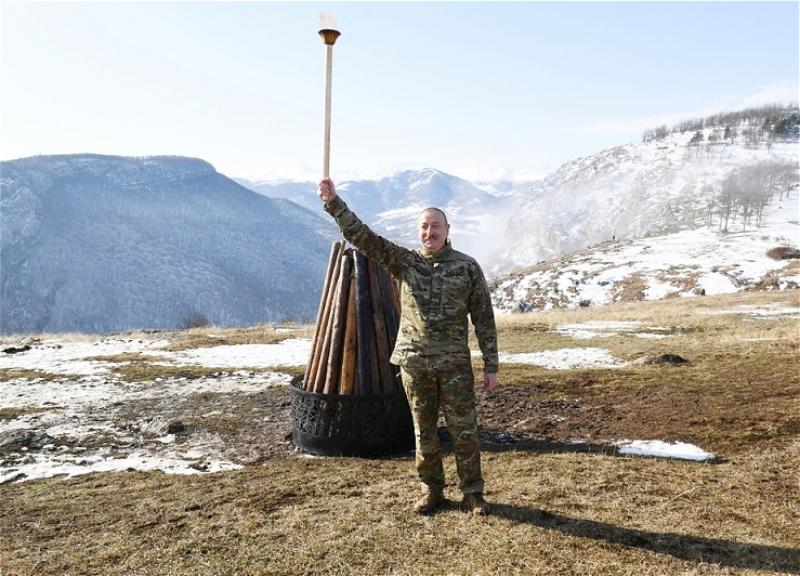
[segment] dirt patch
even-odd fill
[[[126,410],[127,414],[121,414],[117,423],[121,427],[132,429],[138,426],[144,443],[169,433],[169,429],[159,432],[157,426],[147,439],[148,422],[164,422],[179,429],[175,435],[175,443],[202,447],[215,458],[245,465],[257,464],[272,460],[280,460],[291,456],[296,451],[291,439],[290,399],[287,386],[275,386],[254,394],[239,393],[233,394],[203,393],[191,395],[185,398],[175,398],[169,402],[153,402],[148,406],[131,404]],[[141,418],[142,414],[147,414],[147,420],[143,422]]]
[[[513,445],[520,449],[532,446],[560,451],[572,445],[577,450],[581,444],[596,449],[609,449],[613,442],[629,439],[658,439],[668,442],[685,442],[695,444],[723,458],[760,448],[774,447],[800,432],[800,421],[792,416],[792,406],[796,404],[796,383],[767,380],[731,383],[725,395],[709,394],[707,390],[670,382],[656,383],[637,389],[609,388],[603,376],[586,372],[554,386],[546,383],[526,386],[518,384],[499,387],[492,395],[480,396],[479,406],[480,420],[487,445]],[[681,371],[681,367],[669,367],[664,370]]]
[[[791,411],[783,413],[775,406],[792,404],[796,396],[793,384],[763,380],[740,385],[733,382],[725,396],[710,395],[702,389],[666,382],[631,390],[609,388],[606,381],[610,377],[587,371],[563,380],[539,383],[501,385],[490,395],[478,390],[478,408],[483,450],[534,449],[539,451],[592,450],[614,451],[613,442],[629,439],[659,439],[664,441],[693,443],[724,458],[760,447],[776,446],[787,438],[800,434],[800,422],[791,416]],[[252,418],[241,418],[233,429],[227,431],[222,455],[245,464],[290,458],[298,452],[291,440],[291,423],[288,386],[245,397],[224,400],[208,398],[208,404],[193,408],[193,412],[220,408],[222,404],[242,415],[250,413]],[[219,424],[221,416],[189,424],[190,431],[212,430]],[[449,447],[447,430],[442,425],[440,432],[445,448]],[[173,416],[184,417],[179,409]],[[681,371],[679,366],[667,370]]]
[[[770,380],[730,382],[726,394],[710,394],[700,386],[688,386],[679,382],[688,369],[680,366],[648,366],[638,370],[660,371],[666,381],[635,388],[615,386],[625,371],[575,371],[564,377],[501,384],[492,394],[477,393],[482,448],[487,451],[535,450],[539,452],[590,451],[614,452],[616,441],[639,439],[657,439],[669,442],[688,442],[724,458],[760,447],[768,448],[800,434],[800,422],[791,416],[796,397],[793,383]],[[80,435],[53,437],[42,427],[6,436],[0,447],[0,458],[7,465],[29,461],[35,452],[69,451],[86,455],[93,452],[118,458],[141,451],[154,455],[199,453],[190,466],[202,472],[209,469],[211,461],[227,461],[240,465],[256,465],[297,457],[299,452],[291,438],[290,388],[283,384],[252,393],[221,393],[207,392],[127,401],[82,417],[89,425]],[[448,434],[442,424],[440,433],[445,451],[450,449]],[[5,417],[27,417],[25,411]],[[125,435],[114,434],[105,422]],[[98,419],[92,428],[91,418]]]

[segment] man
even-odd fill
[[[396,344],[390,361],[401,367],[402,379],[412,412],[416,441],[416,464],[423,494],[413,507],[416,512],[424,514],[432,512],[444,504],[445,478],[437,432],[440,407],[452,437],[463,506],[476,515],[488,514],[488,506],[483,497],[484,488],[479,447],[474,382],[468,336],[470,317],[483,356],[484,370],[484,391],[491,392],[496,384],[498,365],[497,335],[490,295],[482,269],[474,259],[453,249],[448,237],[449,227],[445,214],[437,208],[426,208],[418,218],[418,233],[422,248],[416,251],[404,248],[377,235],[354,214],[337,194],[332,180],[324,179],[318,185],[318,195],[325,203],[325,210],[335,218],[345,238],[361,252],[384,267],[400,285],[401,317]]]

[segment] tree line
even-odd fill
[[[707,226],[713,225],[714,216],[719,217],[719,230],[728,231],[731,224],[740,223],[743,231],[748,226],[762,226],[764,209],[778,196],[779,201],[787,198],[792,190],[800,183],[797,163],[784,163],[762,162],[757,164],[735,168],[724,177],[718,190],[708,184],[705,189],[707,201],[706,212]]]
[[[740,143],[746,146],[756,146],[763,142],[767,143],[796,141],[800,139],[800,108],[795,104],[787,106],[774,104],[760,107],[747,108],[736,112],[723,112],[705,117],[682,120],[670,128],[665,124],[643,131],[642,142],[658,141],[664,139],[671,134],[678,133],[695,132],[689,145],[697,145],[705,138],[704,131],[709,130],[708,143],[721,142]]]

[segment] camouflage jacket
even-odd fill
[[[490,294],[482,269],[472,257],[452,249],[449,238],[442,249],[432,255],[423,249],[411,250],[398,245],[376,234],[351,211],[340,197],[336,196],[324,209],[336,219],[344,237],[364,255],[382,265],[400,285],[401,317],[396,344],[391,359],[392,364],[404,366],[410,363],[439,356],[462,364],[471,357],[468,345],[468,315],[472,322],[483,357],[485,372],[496,373],[499,369],[496,327]]]

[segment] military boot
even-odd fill
[[[441,506],[445,503],[443,488],[439,487],[430,487],[426,485],[423,485],[421,498],[416,502],[413,508],[413,512],[420,514],[428,514],[432,512],[437,508]]]
[[[462,508],[471,512],[473,516],[481,516],[489,514],[490,507],[483,497],[482,493],[469,493],[464,495],[462,502]]]

